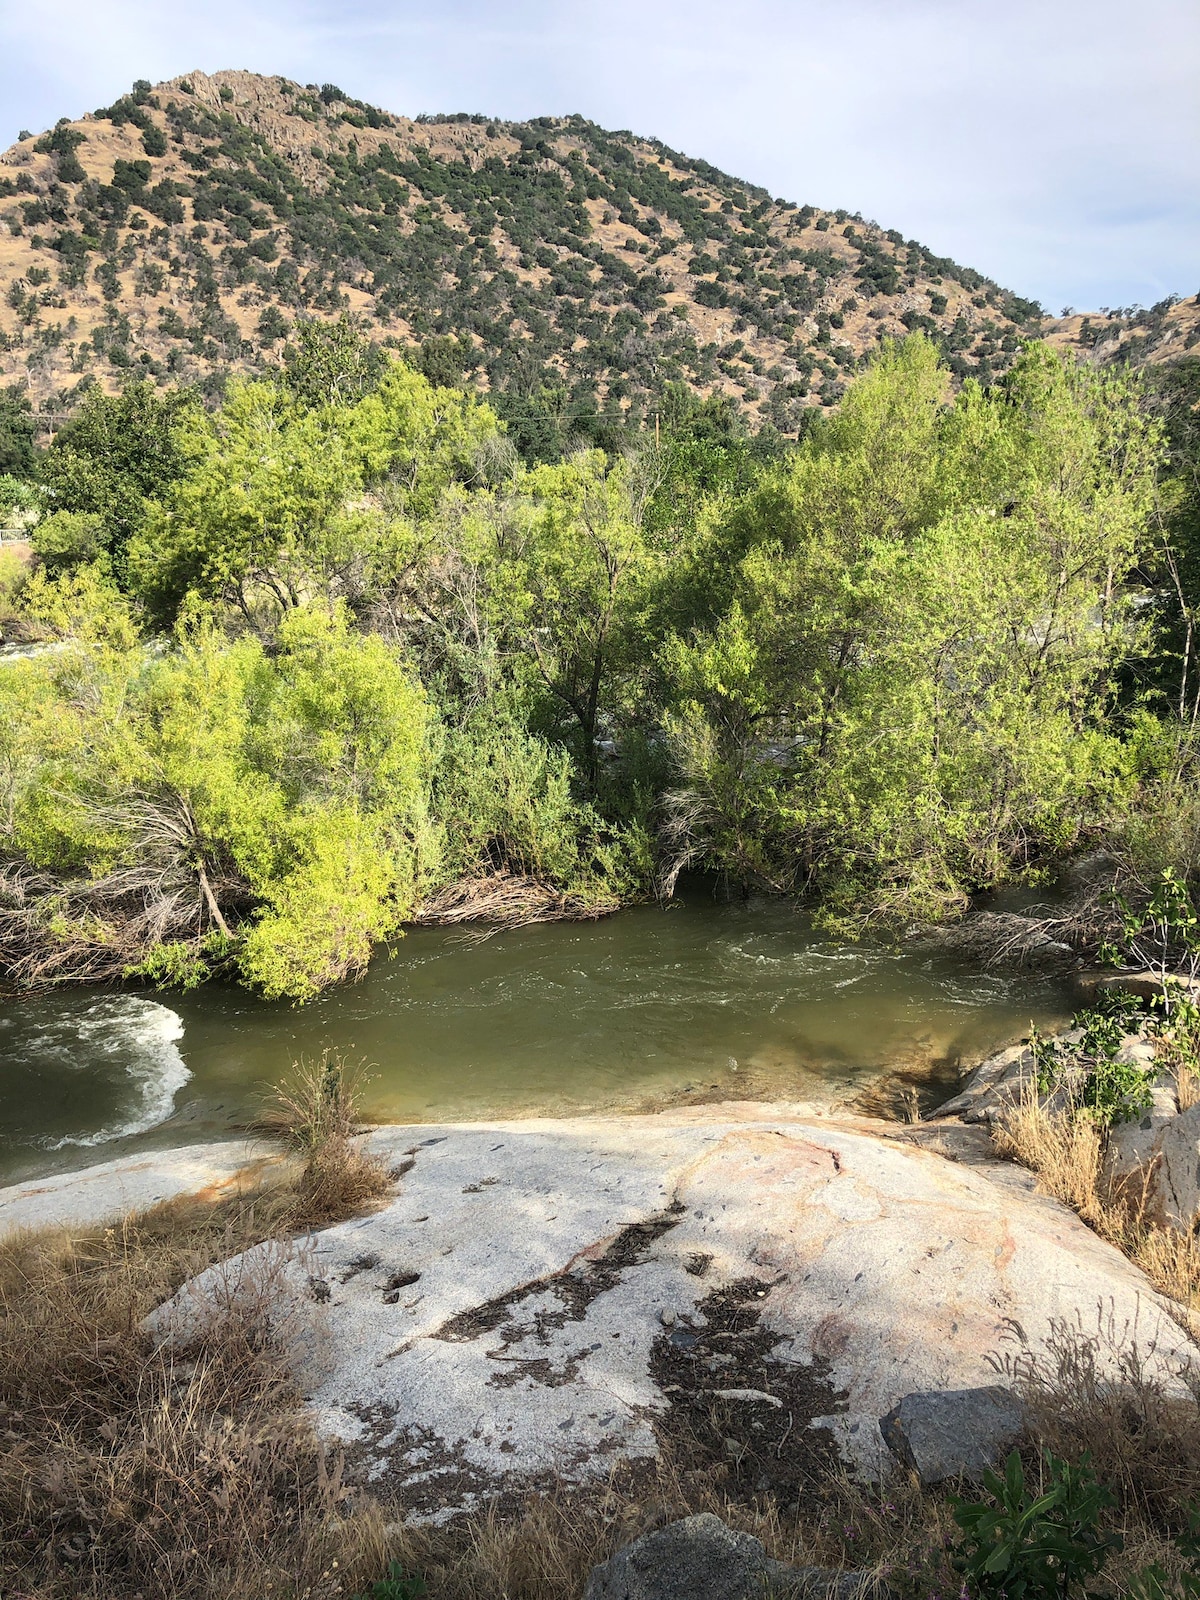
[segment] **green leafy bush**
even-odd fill
[[[963,1533],[956,1560],[973,1600],[1066,1600],[1101,1570],[1110,1554],[1124,1547],[1120,1535],[1100,1529],[1101,1513],[1115,1503],[1111,1493],[1097,1482],[1086,1457],[1075,1466],[1044,1452],[1041,1486],[1029,1485],[1019,1451],[1009,1454],[1003,1476],[989,1470],[984,1473],[985,1496],[977,1501],[958,1501],[954,1515]]]
[[[419,1575],[407,1573],[399,1562],[391,1562],[387,1576],[371,1584],[368,1590],[359,1593],[353,1600],[419,1600],[426,1594],[426,1584]]]

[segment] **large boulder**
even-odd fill
[[[677,1440],[690,1441],[733,1488],[795,1498],[839,1457],[867,1475],[886,1473],[892,1459],[877,1420],[910,1393],[994,1385],[1005,1354],[1044,1353],[1055,1328],[1135,1330],[1148,1372],[1173,1390],[1193,1348],[1140,1272],[1013,1166],[973,1166],[906,1143],[902,1129],[798,1116],[776,1106],[712,1106],[656,1116],[382,1129],[370,1145],[405,1174],[390,1205],[302,1241],[287,1260],[264,1246],[198,1277],[154,1316],[159,1337],[182,1340],[213,1311],[256,1294],[287,1335],[319,1431],[346,1444],[357,1477],[385,1480],[409,1516],[440,1518],[502,1490],[605,1479],[617,1466],[648,1466]]]
[[[1142,1116],[1112,1129],[1105,1161],[1105,1173],[1116,1186],[1124,1190],[1149,1223],[1190,1232],[1200,1217],[1200,1104],[1179,1113],[1172,1086],[1164,1081],[1156,1086],[1153,1106]]]
[[[881,1593],[869,1574],[810,1567],[793,1567],[767,1557],[759,1539],[731,1529],[714,1514],[699,1514],[677,1521],[640,1538],[591,1571],[582,1600],[769,1600],[866,1600]]]

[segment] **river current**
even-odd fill
[[[263,1002],[238,989],[212,985],[189,994],[79,990],[0,999],[0,1172],[5,1178],[87,1164],[135,1149],[225,1136],[251,1122],[268,1088],[297,1057],[335,1046],[372,1073],[365,1109],[378,1120],[449,1120],[655,1107],[704,1099],[767,1098],[855,1104],[897,1110],[949,1094],[961,1069],[1036,1024],[1047,1028],[1069,1015],[1072,1002],[1063,981],[1042,974],[982,972],[941,952],[878,943],[839,944],[817,934],[791,905],[772,900],[725,901],[700,884],[668,906],[636,907],[596,923],[540,925],[481,938],[460,929],[417,929],[375,961],[364,981],[329,992],[305,1008]]]

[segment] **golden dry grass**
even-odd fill
[[[1190,1065],[1181,1064],[1176,1071],[1176,1098],[1180,1113],[1190,1109],[1200,1101],[1200,1079]]]
[[[607,1559],[618,1548],[659,1527],[696,1512],[713,1512],[730,1526],[759,1538],[770,1556],[789,1563],[871,1572],[902,1595],[957,1594],[958,1586],[947,1557],[954,1522],[948,1497],[922,1492],[913,1480],[881,1488],[859,1484],[841,1473],[788,1507],[767,1496],[748,1499],[731,1494],[718,1478],[676,1473],[668,1454],[651,1478],[613,1483],[598,1490],[568,1490],[532,1497],[513,1515],[492,1510],[443,1528],[395,1526],[391,1554],[406,1571],[423,1575],[433,1600],[578,1600],[592,1566]]]
[[[1106,1182],[1103,1170],[1104,1134],[1092,1119],[1069,1110],[1048,1110],[1031,1088],[992,1133],[999,1151],[1035,1171],[1041,1188],[1070,1206],[1094,1230],[1140,1266],[1157,1289],[1179,1305],[1181,1319],[1190,1332],[1200,1331],[1200,1244],[1194,1235],[1150,1224],[1145,1215],[1145,1193],[1127,1184],[1118,1188]]]
[[[338,1574],[378,1572],[382,1549],[377,1515],[357,1512],[341,1485],[340,1463],[321,1448],[306,1423],[265,1317],[244,1314],[219,1320],[188,1347],[155,1348],[142,1319],[192,1274],[288,1224],[295,1196],[283,1185],[258,1197],[206,1206],[167,1205],[120,1227],[9,1238],[0,1245],[0,1429],[0,1594],[48,1600],[130,1600],[155,1597],[338,1596],[345,1592]]]
[[[289,1078],[273,1090],[258,1119],[259,1130],[285,1140],[304,1158],[304,1165],[295,1187],[290,1220],[294,1228],[316,1228],[365,1208],[388,1193],[391,1184],[385,1163],[362,1150],[356,1141],[363,1128],[358,1106],[369,1079],[364,1065],[349,1062],[337,1051],[327,1050],[315,1059],[303,1058],[295,1064]]]
[[[343,1483],[341,1458],[318,1442],[303,1412],[269,1314],[270,1279],[187,1338],[157,1343],[144,1326],[145,1317],[195,1274],[268,1238],[281,1238],[353,1214],[388,1190],[387,1172],[353,1145],[355,1084],[335,1058],[325,1058],[278,1096],[278,1121],[304,1159],[272,1170],[257,1193],[213,1202],[175,1201],[114,1227],[14,1235],[0,1242],[0,1589],[6,1600],[152,1600],[266,1600],[284,1596],[334,1600],[384,1570],[386,1543],[379,1509],[355,1498]]]

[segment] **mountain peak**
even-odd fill
[[[333,85],[305,85],[245,71],[226,70],[137,85],[111,105],[19,142],[0,157],[0,379],[22,383],[35,403],[54,412],[82,380],[114,386],[130,373],[211,387],[224,375],[272,366],[296,317],[352,314],[372,339],[412,354],[435,377],[473,382],[518,426],[557,429],[639,423],[671,382],[736,400],[752,421],[795,432],[808,405],[836,402],[846,379],[881,338],[922,327],[940,341],[956,374],[989,379],[1009,365],[1021,337],[1042,331],[1041,307],[861,216],[788,202],[652,140],[566,115],[513,124],[474,113],[408,118],[365,104]]]

